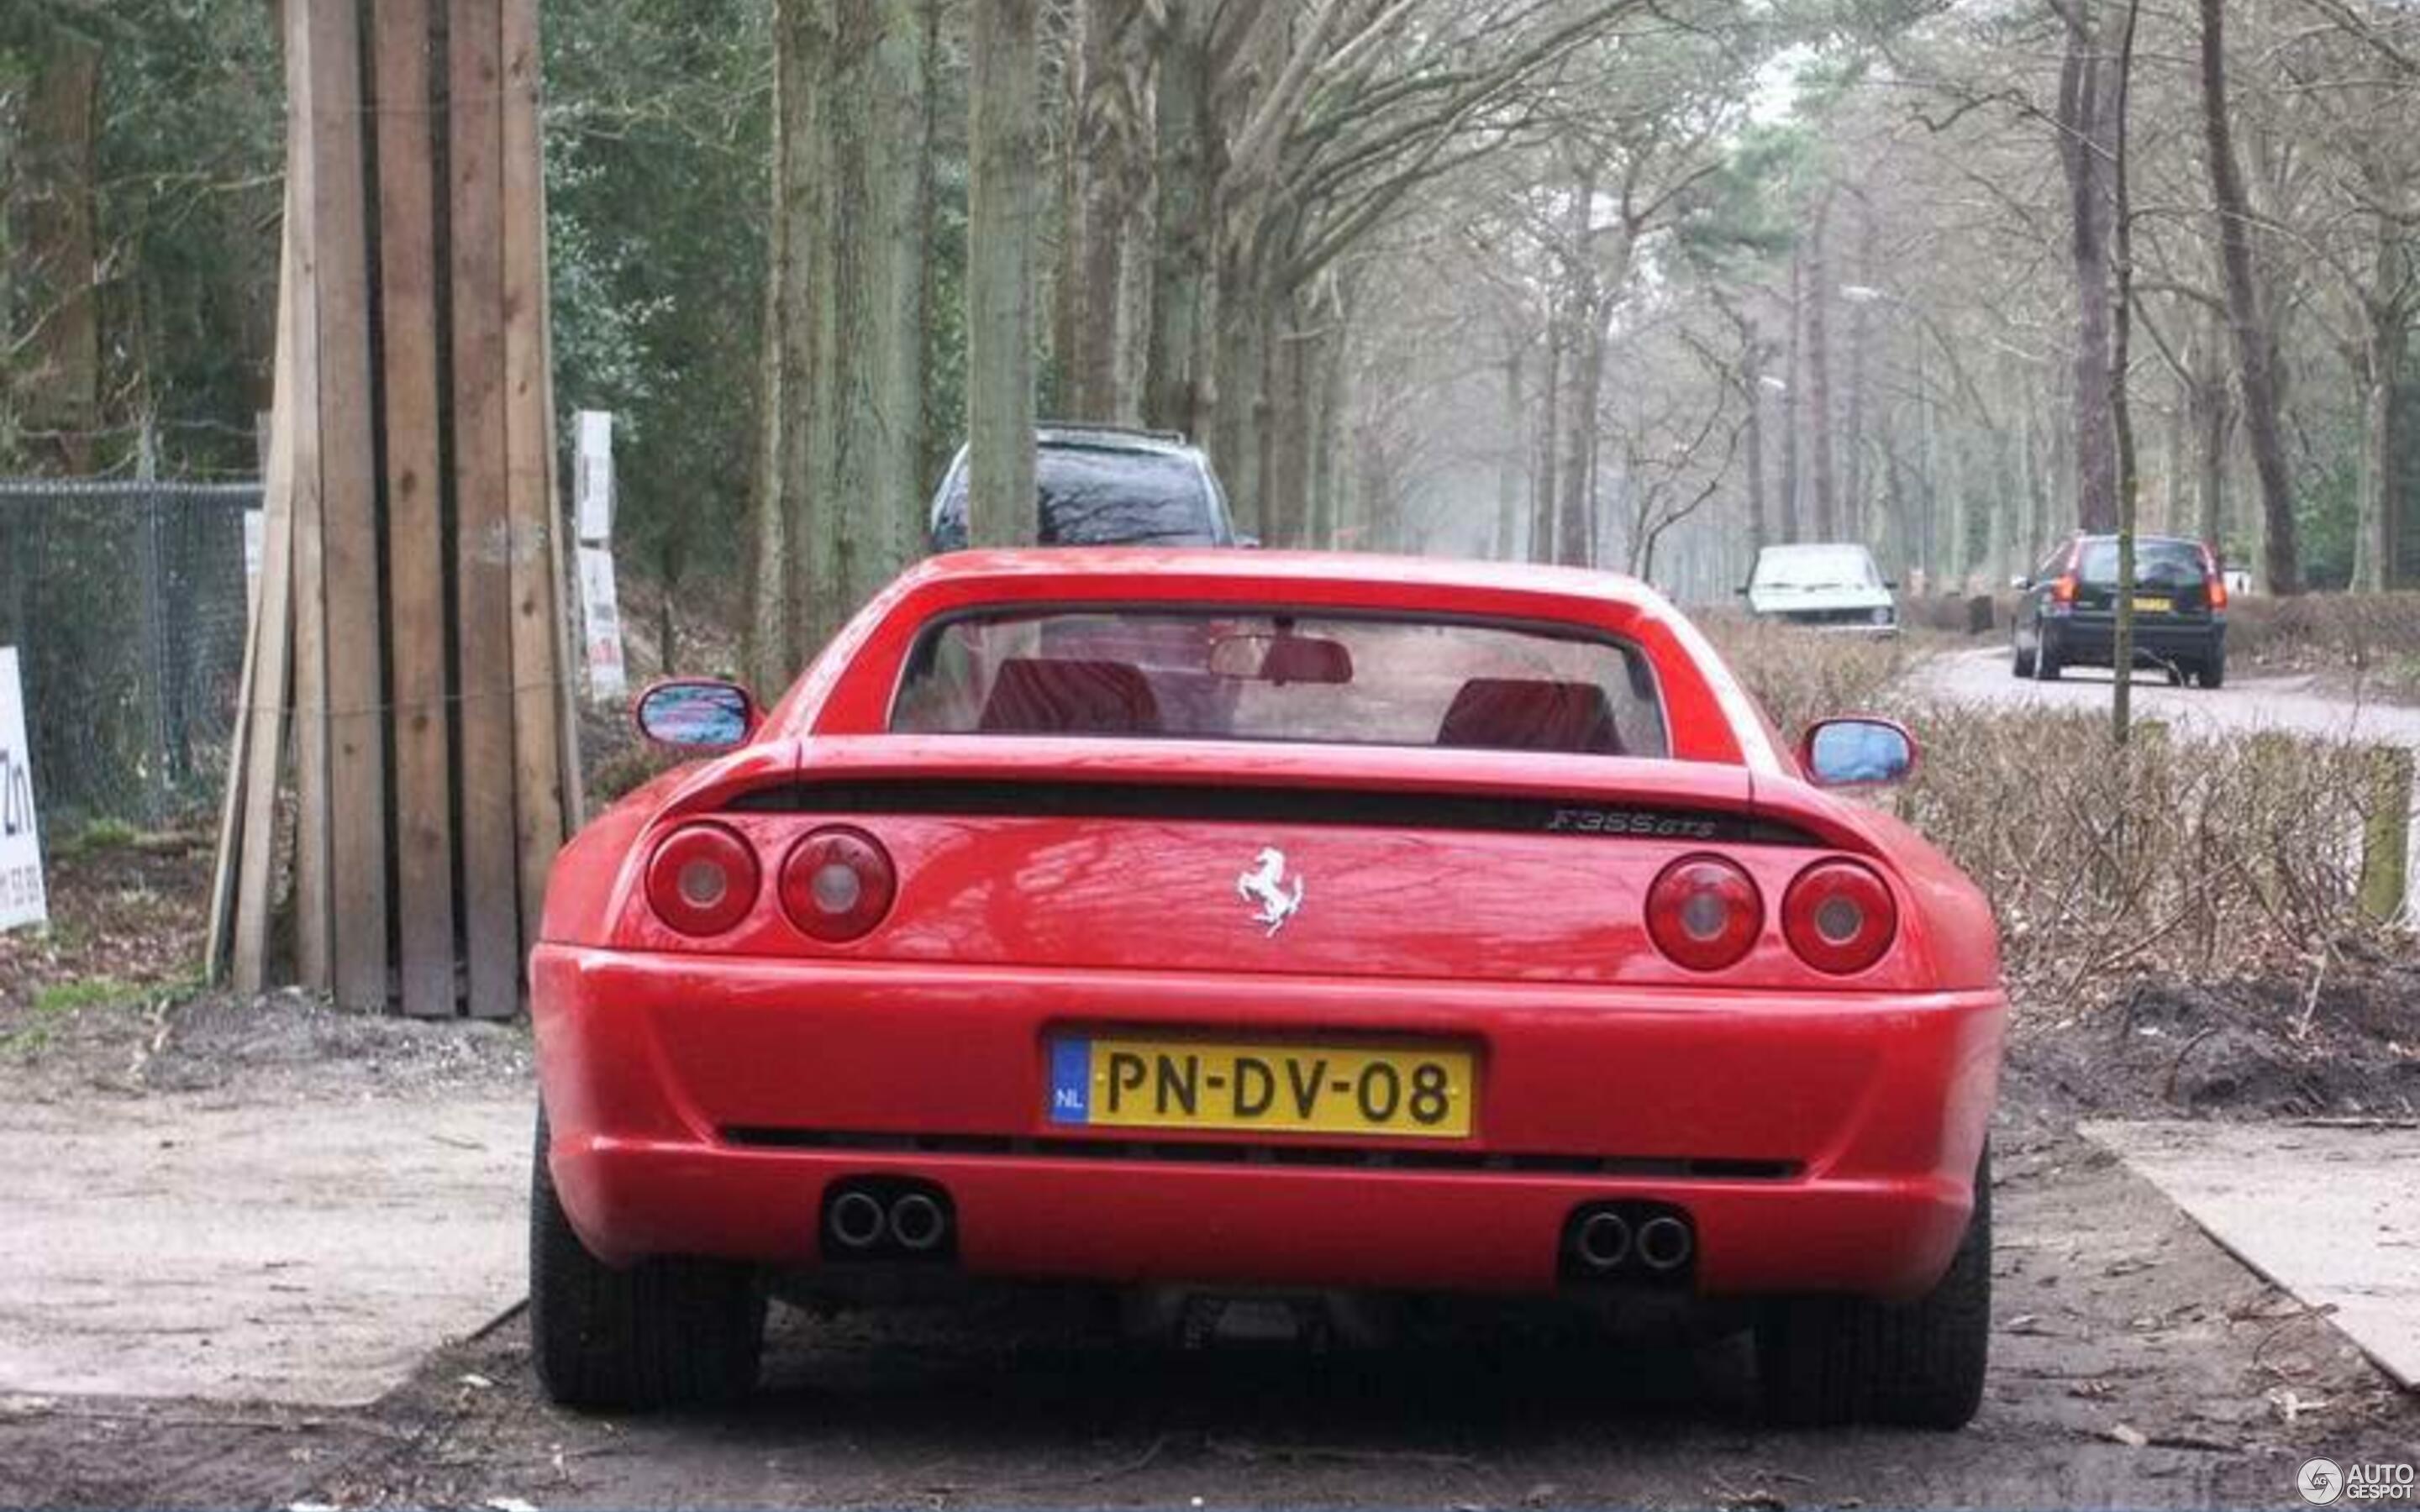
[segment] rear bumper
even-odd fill
[[[1562,1227],[1578,1205],[1633,1197],[1680,1205],[1697,1226],[1696,1289],[1708,1296],[1815,1290],[1905,1297],[1937,1280],[1963,1229],[1996,1077],[2005,1005],[2000,994],[1736,995],[1713,992],[714,960],[542,947],[533,961],[534,1007],[556,1186],[588,1246],[616,1262],[671,1252],[813,1265],[826,1186],[854,1177],[908,1177],[940,1185],[955,1207],[957,1263],[972,1274],[1052,1279],[1519,1292],[1552,1290]],[[1237,1135],[1139,1136],[1054,1126],[1046,1119],[1046,1044],[1059,1029],[1109,1025],[1202,1027],[1243,1039],[1416,1037],[1469,1043],[1479,1055],[1476,1133],[1448,1148],[1292,1135],[1280,1149]]]
[[[2138,623],[2133,627],[2136,658],[2153,660],[2195,659],[2224,651],[2225,622]],[[2041,630],[2059,660],[2107,664],[2115,653],[2115,619],[2105,615],[2074,615],[2055,620],[2044,620]]]

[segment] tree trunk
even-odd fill
[[[1074,183],[1067,229],[1067,284],[1060,291],[1062,332],[1058,349],[1067,417],[1108,422],[1116,417],[1121,268],[1129,216],[1126,196],[1130,144],[1122,32],[1132,21],[1132,8],[1122,0],[1083,0],[1073,8],[1082,31],[1076,69],[1074,130],[1070,133]]]
[[[2408,328],[2399,308],[2372,306],[2364,349],[2361,393],[2363,440],[2354,590],[2382,591],[2398,586],[2402,504],[2396,486],[2398,456],[2397,386],[2408,347]]]
[[[57,35],[43,47],[23,105],[18,214],[22,217],[24,269],[13,293],[28,332],[20,377],[23,420],[39,455],[70,475],[94,472],[101,392],[101,329],[96,286],[99,275],[96,228],[97,151],[101,54],[97,45]],[[17,340],[16,332],[0,327],[0,337]]]
[[[820,487],[800,502],[816,526],[810,549],[811,585],[800,651],[810,655],[922,550],[924,254],[923,177],[925,172],[927,0],[840,0],[829,9],[834,25],[826,95],[828,131],[821,224],[827,237],[817,299],[823,315],[816,335],[815,413],[830,419],[814,429],[825,454],[814,466]]]
[[[744,658],[745,673],[752,684],[770,696],[771,689],[785,685],[792,666],[788,537],[782,473],[788,393],[783,382],[784,286],[791,282],[789,219],[783,207],[790,136],[785,47],[777,40],[770,170],[771,187],[757,391],[757,452],[752,483],[750,609]],[[672,672],[668,653],[660,673]]]
[[[1038,234],[1039,174],[1037,0],[973,0],[970,86],[970,165],[967,298],[970,479],[969,540],[978,547],[1031,543],[1036,529],[1033,270]]]
[[[813,644],[808,609],[819,532],[812,503],[820,495],[815,432],[827,422],[818,409],[817,369],[821,286],[825,280],[822,198],[825,186],[826,96],[831,42],[825,7],[816,0],[781,0],[774,19],[777,115],[775,124],[772,262],[768,270],[768,412],[761,420],[762,486],[771,493],[759,501],[752,625],[756,638],[754,673],[768,693],[786,683]]]
[[[1503,378],[1503,409],[1498,438],[1497,510],[1492,556],[1498,561],[1515,561],[1526,501],[1524,485],[1528,471],[1525,460],[1528,418],[1524,390],[1524,348],[1517,335],[1508,337],[1508,349],[1500,366]]]
[[[1573,366],[1564,430],[1559,509],[1551,560],[1567,564],[1582,564],[1586,562],[1592,501],[1590,465],[1595,438],[1605,347],[1593,213],[1598,164],[1592,156],[1582,160],[1571,192],[1571,214],[1566,235],[1568,301],[1565,312]]]
[[[1869,361],[1871,339],[1871,297],[1857,299],[1850,316],[1849,368],[1843,431],[1847,455],[1843,473],[1845,516],[1842,534],[1851,539],[1867,540],[1879,533],[1872,523],[1866,473],[1865,434]],[[1875,287],[1878,230],[1869,202],[1858,199],[1857,282],[1862,290]]]
[[[1284,538],[1291,545],[1312,548],[1321,545],[1311,498],[1311,432],[1315,418],[1318,349],[1327,339],[1306,316],[1301,301],[1289,299],[1285,306],[1286,320],[1267,344],[1268,378],[1264,386],[1271,404],[1260,425],[1266,441],[1264,485],[1280,520]]]
[[[1777,539],[1787,544],[1803,540],[1799,511],[1800,471],[1800,412],[1804,380],[1803,355],[1805,258],[1802,248],[1793,245],[1790,272],[1789,300],[1790,332],[1786,345],[1784,386],[1781,400],[1782,438],[1781,473],[1777,497]]]
[[[2069,21],[2057,106],[2060,154],[2069,192],[2071,264],[2077,302],[2076,342],[2073,356],[2073,427],[2079,527],[2087,532],[2107,532],[2116,528],[2118,463],[2111,409],[2110,366],[2111,191],[2108,92],[2112,72],[2104,57],[2094,6],[2079,2]]]
[[[2245,424],[2259,486],[2269,592],[2281,595],[2300,593],[2302,586],[2290,478],[2285,452],[2274,350],[2255,278],[2250,209],[2233,144],[2226,95],[2224,0],[2199,0],[2201,87],[2207,162],[2218,220],[2229,324],[2237,357]]]
[[[1210,284],[1213,270],[1211,225],[1216,198],[1218,128],[1212,113],[1211,0],[1171,0],[1160,37],[1156,132],[1158,187],[1150,343],[1144,402],[1148,424],[1200,437],[1206,418]]]
[[[1557,509],[1558,448],[1561,420],[1562,373],[1567,327],[1559,308],[1549,308],[1544,369],[1536,413],[1542,421],[1532,454],[1531,517],[1528,537],[1528,560],[1542,564],[1553,561]]]
[[[1748,548],[1752,557],[1767,544],[1767,511],[1763,424],[1763,364],[1765,353],[1760,337],[1752,326],[1744,326],[1740,381],[1745,407],[1743,437]]]
[[[1807,386],[1807,424],[1810,438],[1815,538],[1825,541],[1840,540],[1841,532],[1831,393],[1828,314],[1833,290],[1828,248],[1832,197],[1827,189],[1815,203],[1808,244],[1806,300]]]

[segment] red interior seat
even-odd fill
[[[1618,755],[1624,751],[1608,697],[1601,687],[1590,682],[1473,677],[1459,688],[1441,723],[1435,745],[1447,747]]]
[[[1001,663],[977,725],[985,733],[1037,734],[1150,734],[1161,732],[1159,710],[1148,680],[1136,666],[1117,661],[1018,657]]]

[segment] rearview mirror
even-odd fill
[[[1343,686],[1353,681],[1353,664],[1349,649],[1342,642],[1327,639],[1289,634],[1274,635],[1240,634],[1220,637],[1211,644],[1207,666],[1214,675],[1225,678],[1278,684]]]
[[[644,737],[659,745],[683,749],[726,749],[744,744],[757,724],[757,711],[749,692],[735,684],[716,679],[676,679],[658,683],[643,692],[633,704],[634,722]]]
[[[1906,729],[1894,721],[1872,717],[1848,717],[1823,720],[1808,728],[1799,749],[1800,764],[1811,781],[1823,787],[1848,787],[1886,784],[1900,780],[1912,773],[1916,764],[1916,745]]]

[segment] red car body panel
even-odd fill
[[[552,1170],[566,1210],[588,1247],[614,1263],[677,1252],[814,1266],[823,1195],[838,1180],[904,1176],[940,1185],[956,1208],[956,1263],[973,1274],[1096,1280],[1538,1292],[1557,1286],[1558,1237],[1576,1205],[1636,1197],[1680,1206],[1696,1225],[1695,1288],[1708,1297],[1823,1290],[1904,1298],[1937,1279],[1963,1231],[1996,1078],[2005,1006],[1989,908],[1953,866],[1894,819],[1806,785],[1777,734],[1687,622],[1638,584],[1564,570],[1271,553],[1060,551],[962,554],[914,570],[855,618],[739,750],[659,779],[595,820],[558,859],[531,980]],[[937,617],[979,608],[1097,603],[1445,613],[1619,635],[1649,653],[1666,712],[1672,760],[1363,747],[885,733],[891,699],[915,633]],[[1112,1030],[1242,1041],[1453,1044],[1475,1056],[1474,1126],[1458,1140],[1296,1134],[1093,1130],[1050,1121],[1047,1057],[1054,1036]],[[769,875],[793,840],[837,819],[875,835],[895,861],[899,891],[882,925],[846,945],[818,943],[787,922],[768,884],[735,930],[693,940],[656,918],[639,878],[658,837],[706,814],[745,838]],[[1668,962],[1645,934],[1645,893],[1668,862],[1711,851],[1746,869],[1764,903],[1764,927],[1743,961],[1710,974]],[[1845,854],[1875,869],[1899,904],[1898,940],[1873,967],[1843,979],[1802,963],[1781,937],[1780,897],[1804,867]],[[1421,809],[1485,800],[1653,822],[1644,835],[1422,824]],[[1281,933],[1250,926],[1233,887],[1262,845],[1280,847],[1313,891]],[[1169,818],[1083,797],[1134,791],[1170,797]]]

